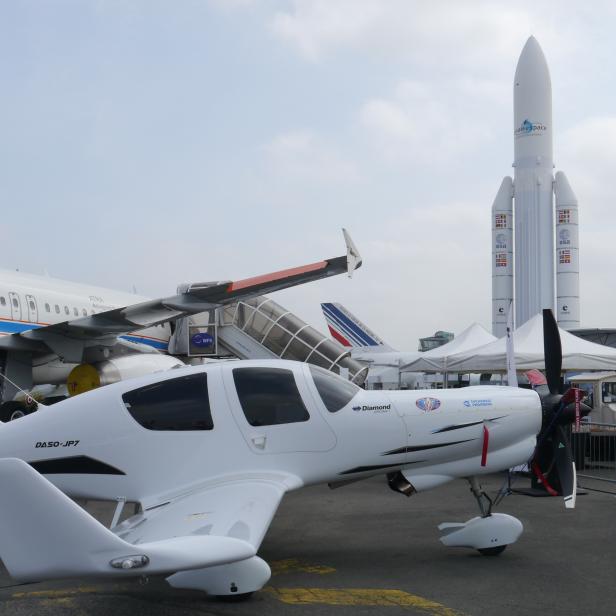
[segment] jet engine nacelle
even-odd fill
[[[81,364],[72,369],[67,380],[67,387],[70,397],[99,387],[128,379],[185,366],[183,362],[173,357],[160,354],[135,354],[103,361],[91,364]]]

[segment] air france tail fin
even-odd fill
[[[339,303],[322,303],[321,307],[331,335],[333,338],[345,347],[368,349],[376,351],[389,351],[394,350],[388,345],[368,327],[358,319],[347,309]]]

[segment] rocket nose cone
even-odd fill
[[[577,199],[566,176],[562,171],[558,171],[555,175],[554,190],[557,204],[574,206],[577,207]]]
[[[517,86],[521,80],[528,79],[541,79],[550,81],[549,71],[546,59],[542,49],[537,40],[534,36],[530,36],[523,48],[518,61],[515,74],[515,81]]]

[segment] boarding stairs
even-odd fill
[[[337,342],[329,338],[307,324],[298,317],[268,297],[259,296],[235,303],[211,312],[191,317],[190,324],[184,338],[189,346],[188,355],[219,356],[230,354],[241,359],[285,359],[301,361],[316,365],[340,374],[360,385],[364,383],[368,371],[367,367],[352,359],[349,351]],[[216,341],[216,345],[211,352],[201,354],[190,348],[192,333],[197,330],[208,331]]]

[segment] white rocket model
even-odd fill
[[[559,325],[566,329],[579,327],[578,213],[576,199],[564,174],[560,171],[553,177],[552,138],[552,103],[550,75],[545,57],[536,39],[531,36],[525,45],[519,59],[514,78],[514,181],[509,177],[504,178],[492,208],[493,334],[499,337],[505,335],[507,324],[507,312],[512,299],[515,307],[515,324],[517,328],[545,308],[554,309]]]

